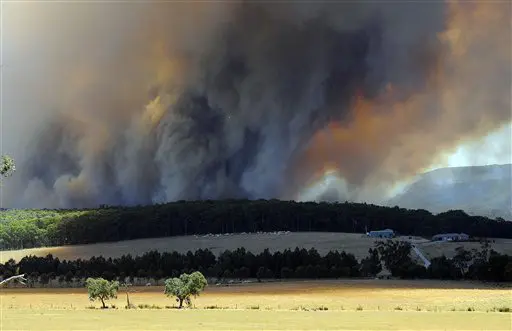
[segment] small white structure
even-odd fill
[[[439,234],[435,235],[432,237],[432,241],[465,241],[469,240],[469,235],[468,235],[464,233],[448,233],[444,234]]]

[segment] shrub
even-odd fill
[[[191,304],[191,296],[197,297],[204,289],[207,285],[207,281],[203,274],[197,271],[189,275],[185,273],[178,278],[170,278],[165,281],[165,288],[164,292],[167,296],[171,296],[175,297],[179,305],[178,309],[183,307],[183,302],[186,302],[189,307]]]
[[[86,286],[88,291],[89,299],[92,301],[99,300],[102,304],[102,308],[107,308],[105,304],[105,300],[114,299],[112,298],[117,298],[117,292],[119,288],[119,281],[109,281],[102,278],[88,278],[86,281]]]

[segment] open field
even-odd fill
[[[116,257],[126,254],[137,256],[151,250],[166,251],[174,251],[185,253],[190,250],[194,251],[198,249],[210,249],[215,255],[225,250],[232,250],[242,247],[254,253],[258,253],[267,247],[271,251],[282,251],[288,248],[293,249],[297,247],[309,249],[314,247],[322,255],[331,250],[343,250],[354,255],[360,260],[366,256],[369,248],[373,246],[376,239],[367,237],[362,234],[345,233],[299,232],[300,233],[260,234],[240,234],[208,236],[188,236],[144,239],[85,245],[40,248],[6,251],[0,251],[0,262],[5,263],[8,259],[12,258],[18,261],[23,257],[29,255],[44,256],[51,254],[62,259],[87,259],[93,256]],[[429,259],[444,254],[448,257],[452,257],[455,253],[455,248],[461,246],[468,248],[479,248],[479,243],[471,242],[464,243],[448,242],[431,242],[423,238],[403,236],[396,239],[412,241]],[[495,243],[491,246],[498,252],[512,255],[512,239],[495,239]]]
[[[386,312],[348,311],[336,312],[332,311],[310,312],[242,310],[214,310],[162,311],[149,310],[133,312],[125,310],[113,311],[54,311],[17,311],[8,314],[4,312],[2,330],[55,330],[192,330],[369,330],[491,330],[510,331],[510,317],[502,313],[448,312],[439,313],[429,312],[406,312],[400,311]]]
[[[2,330],[22,329],[27,330],[160,330],[167,329],[236,330],[305,330],[309,329],[336,330],[446,330],[511,330],[512,313],[490,312],[493,308],[512,307],[512,297],[510,289],[499,289],[466,282],[349,280],[345,281],[315,281],[249,284],[225,287],[210,286],[194,303],[195,309],[180,311],[164,307],[174,305],[174,301],[164,296],[162,287],[133,288],[129,299],[136,305],[142,304],[155,305],[162,309],[140,309],[129,311],[123,308],[126,302],[124,293],[120,291],[118,299],[111,301],[119,308],[114,310],[86,309],[90,305],[85,289],[5,289],[1,291]]]

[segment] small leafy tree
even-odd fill
[[[105,300],[117,298],[117,292],[119,288],[119,281],[109,281],[105,279],[101,278],[88,278],[86,281],[86,287],[88,291],[90,301],[100,300],[102,304],[102,308],[107,308],[105,304]]]
[[[204,289],[207,285],[207,281],[203,274],[197,271],[190,274],[184,273],[178,278],[170,278],[165,281],[165,288],[164,293],[168,296],[176,297],[176,300],[179,304],[179,308],[183,308],[183,301],[189,306],[191,305],[191,296],[197,297]]]
[[[14,160],[10,157],[6,155],[4,155],[0,157],[0,183],[2,179],[2,177],[7,177],[13,174],[15,170],[15,165]]]

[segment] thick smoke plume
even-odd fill
[[[81,207],[102,204],[142,204],[182,199],[251,198],[293,198],[321,169],[336,169],[347,184],[349,198],[377,200],[390,186],[420,172],[462,142],[475,139],[510,121],[510,3],[444,3],[435,1],[414,3],[275,3],[259,2],[221,3],[4,3],[4,98],[3,137],[5,149],[19,159],[20,170],[5,189],[4,206],[41,207]]]

